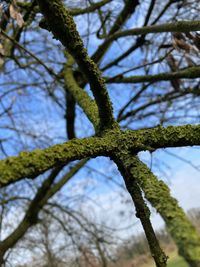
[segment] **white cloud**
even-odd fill
[[[172,193],[178,200],[181,206],[186,210],[190,209],[194,207],[200,207],[200,172],[197,171],[191,167],[183,167],[182,169],[175,173],[173,180],[172,178],[172,183],[171,187]]]

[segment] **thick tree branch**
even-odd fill
[[[1,187],[24,178],[34,178],[40,174],[51,168],[59,165],[66,164],[70,161],[81,159],[88,157],[93,158],[99,156],[109,156],[118,149],[126,147],[126,149],[133,151],[135,153],[141,151],[147,150],[151,151],[160,148],[200,145],[200,125],[186,125],[182,126],[170,126],[166,128],[160,126],[152,129],[133,131],[127,131],[123,132],[118,130],[112,130],[107,132],[101,137],[92,137],[81,139],[74,139],[66,143],[53,146],[49,148],[42,150],[37,149],[31,152],[23,152],[18,155],[20,156],[10,157],[4,160],[0,161],[0,185]]]
[[[200,21],[177,21],[179,22],[161,24],[159,25],[155,25],[147,26],[139,28],[136,28],[115,33],[107,38],[106,42],[110,42],[123,37],[129,36],[146,34],[153,33],[173,32],[182,32],[199,31],[200,29]]]
[[[126,77],[121,77],[120,75],[115,78],[104,78],[106,79],[106,83],[134,83],[153,82],[164,81],[180,79],[190,79],[199,78],[200,76],[200,66],[193,66],[195,67],[191,67],[184,69],[180,69],[179,71],[167,73],[163,73],[152,75],[142,75]]]
[[[67,90],[71,93],[76,101],[83,110],[86,115],[93,125],[97,132],[98,132],[99,126],[99,121],[98,108],[94,100],[81,88],[79,86],[74,78],[72,68],[73,63],[74,63],[72,58],[68,55],[67,54],[68,60],[63,71],[64,78]]]
[[[200,145],[200,125],[186,125],[182,126],[169,126],[165,128],[161,126],[156,127],[151,129],[143,130],[139,130],[138,142],[144,145],[144,147],[149,145],[151,147],[155,149],[161,148],[172,147],[176,147],[191,146]]]
[[[119,170],[123,177],[126,185],[127,189],[131,196],[135,205],[136,211],[136,215],[140,220],[144,230],[150,249],[152,255],[155,261],[157,267],[166,267],[167,258],[161,248],[157,239],[150,220],[150,213],[149,209],[144,200],[142,194],[138,181],[137,173],[135,171],[135,163],[131,154],[131,153],[126,150],[121,150],[120,148],[119,152],[115,153],[112,158],[117,165]]]
[[[151,172],[147,166],[136,157],[132,155],[131,161],[134,167],[133,172],[135,178],[139,184],[143,191],[147,200],[153,205],[160,214],[164,220],[167,226],[167,228],[178,247],[179,252],[186,260],[189,264],[189,266],[200,266],[199,256],[200,250],[200,236],[195,228],[189,220],[182,209],[178,204],[177,200],[170,195],[170,191],[166,184],[162,181],[159,181],[155,175]]]
[[[31,152],[24,152],[20,153],[18,157],[10,157],[4,160],[0,161],[0,187],[4,186],[15,181],[17,181],[26,177],[29,178],[34,178],[46,171],[54,167],[64,164],[66,164],[70,161],[81,159],[88,157],[95,157],[99,155],[102,155],[112,149],[112,144],[104,143],[105,139],[94,137],[89,138],[81,139],[74,139],[61,145],[56,145],[46,149],[42,150],[37,149]]]
[[[110,101],[104,81],[99,70],[96,65],[89,57],[77,30],[73,18],[63,4],[61,0],[54,0],[50,1],[44,0],[38,0],[41,11],[45,18],[46,23],[48,28],[53,34],[65,47],[74,58],[78,64],[82,72],[88,80],[99,110],[99,115],[101,123],[101,130],[108,128],[112,128],[116,126],[116,123],[113,117],[112,105]]]

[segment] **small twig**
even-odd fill
[[[50,68],[36,56],[31,52],[29,51],[24,47],[20,44],[14,39],[7,34],[4,30],[0,29],[0,35],[1,35],[8,39],[17,46],[32,57],[33,58],[41,65],[46,69],[49,74],[54,76],[55,77],[57,78],[55,79],[60,79],[60,77]]]

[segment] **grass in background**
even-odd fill
[[[174,254],[170,254],[168,262],[167,267],[189,267],[189,265],[185,262],[183,258],[177,255],[177,253],[172,253]],[[154,265],[153,263],[149,265],[145,265],[144,267],[155,267],[155,263]]]
[[[170,267],[189,267],[189,265],[179,256],[177,256],[171,259],[169,259],[168,264],[167,266]]]

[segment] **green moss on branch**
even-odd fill
[[[136,215],[140,220],[147,238],[151,253],[155,261],[157,267],[166,267],[167,258],[161,248],[157,239],[150,220],[150,211],[143,198],[141,189],[140,189],[138,176],[135,170],[136,165],[133,157],[129,151],[120,149],[116,152],[111,157],[116,164],[125,181],[126,187],[132,198],[135,205],[136,211]]]
[[[111,36],[107,39],[108,42],[124,37],[129,36],[146,34],[153,33],[172,32],[180,32],[199,31],[200,29],[200,21],[177,21],[179,22],[168,23],[157,25],[147,26],[139,28],[136,28],[119,32],[116,33]]]
[[[166,224],[168,230],[174,240],[177,244],[180,255],[183,256],[190,266],[195,267],[200,267],[200,236],[195,228],[189,220],[182,209],[178,204],[177,200],[170,195],[170,191],[166,184],[162,181],[159,181],[155,175],[149,170],[149,168],[136,157],[132,157],[131,161],[134,166],[133,171],[133,175],[140,185],[144,192],[145,196],[152,205],[157,210],[164,220]]]
[[[104,79],[102,78],[101,73],[95,63],[89,58],[87,51],[84,47],[82,39],[80,37],[73,19],[69,12],[65,7],[61,0],[38,0],[41,11],[45,18],[46,23],[48,27],[47,28],[53,33],[54,37],[60,41],[74,58],[79,66],[82,72],[87,79],[89,83],[98,107],[101,124],[101,130],[108,128],[114,128],[118,126],[114,119],[112,105],[106,88]]]
[[[10,157],[4,160],[0,161],[0,186],[4,186],[8,184],[24,178],[33,178],[53,167],[68,163],[70,161],[81,159],[88,157],[109,156],[117,150],[122,149],[130,150],[135,153],[146,150],[154,150],[158,148],[200,145],[200,125],[195,126],[191,125],[187,125],[183,126],[170,126],[166,128],[158,127],[151,129],[135,131],[126,131],[124,132],[117,129],[109,130],[99,137],[92,137],[81,139],[74,139],[66,143],[53,146],[49,148],[42,150],[37,149],[31,152],[23,152],[18,155],[20,156]]]
[[[138,142],[144,144],[144,147],[148,145],[153,148],[157,149],[158,148],[175,147],[192,146],[199,145],[200,143],[200,125],[185,125],[181,126],[169,126],[165,128],[166,127],[159,126],[151,129],[141,130],[138,131]],[[130,133],[133,134],[133,132]]]
[[[198,66],[194,67],[192,67],[185,69],[180,70],[175,72],[167,73],[163,73],[152,75],[144,75],[125,77],[121,77],[121,76],[114,78],[104,78],[106,79],[106,83],[135,83],[152,82],[165,81],[184,78],[185,79],[190,79],[199,78],[200,76],[200,67]]]
[[[23,178],[34,178],[40,174],[51,168],[67,163],[71,161],[88,157],[94,157],[105,154],[109,147],[112,149],[112,146],[109,146],[105,141],[100,138],[94,137],[78,140],[74,139],[66,143],[58,145],[53,146],[49,148],[42,150],[37,149],[31,152],[23,152],[19,154],[19,156],[14,157],[10,157],[4,160],[0,161],[0,187],[7,185],[11,183],[19,180]]]
[[[81,88],[79,86],[74,78],[72,69],[73,61],[69,54],[68,56],[67,54],[68,61],[65,67],[63,72],[66,88],[73,96],[76,101],[83,110],[86,115],[91,122],[94,126],[94,127],[97,133],[98,132],[100,124],[98,110],[98,108],[94,100],[90,98],[90,96]]]

